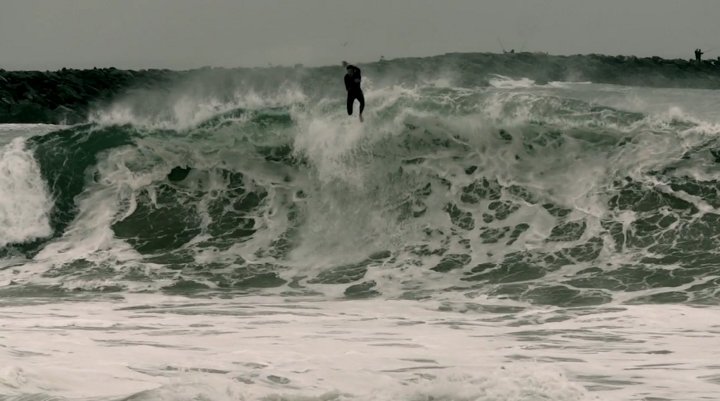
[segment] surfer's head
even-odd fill
[[[342,61],[342,63],[343,67],[347,68],[349,64],[348,65],[347,61]]]

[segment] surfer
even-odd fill
[[[361,87],[361,71],[358,67],[349,64],[345,61],[341,62],[347,71],[344,77],[344,81],[347,94],[347,109],[348,115],[352,115],[353,111],[353,106],[356,98],[359,102],[360,106],[359,111],[359,118],[362,123],[363,119],[362,115],[365,104],[364,96]]]

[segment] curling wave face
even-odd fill
[[[320,294],[327,297],[424,299],[460,294],[560,306],[583,306],[610,303],[717,303],[720,221],[718,122],[712,117],[711,91],[645,89],[588,84],[551,83],[544,85],[494,75],[485,87],[458,87],[448,79],[399,86],[367,81],[368,112],[365,125],[347,117],[340,96],[305,92],[294,85],[238,91],[222,96],[129,97],[95,113],[90,123],[39,133],[33,126],[1,143],[0,168],[13,168],[6,185],[15,190],[0,196],[0,267],[0,282],[18,284],[0,289],[6,296],[34,291],[164,291],[174,293],[233,291],[261,294]]]

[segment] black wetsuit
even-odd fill
[[[359,68],[352,65],[347,65],[347,72],[344,78],[345,85],[347,92],[347,109],[348,115],[352,115],[354,100],[357,99],[360,104],[360,115],[362,115],[365,104],[364,96],[360,85],[361,83],[361,71]]]

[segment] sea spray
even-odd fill
[[[39,167],[33,156],[32,151],[27,150],[24,138],[16,138],[10,143],[0,148],[0,249],[10,244],[28,242],[51,235],[49,220],[49,214],[53,204],[45,182],[41,176]]]

